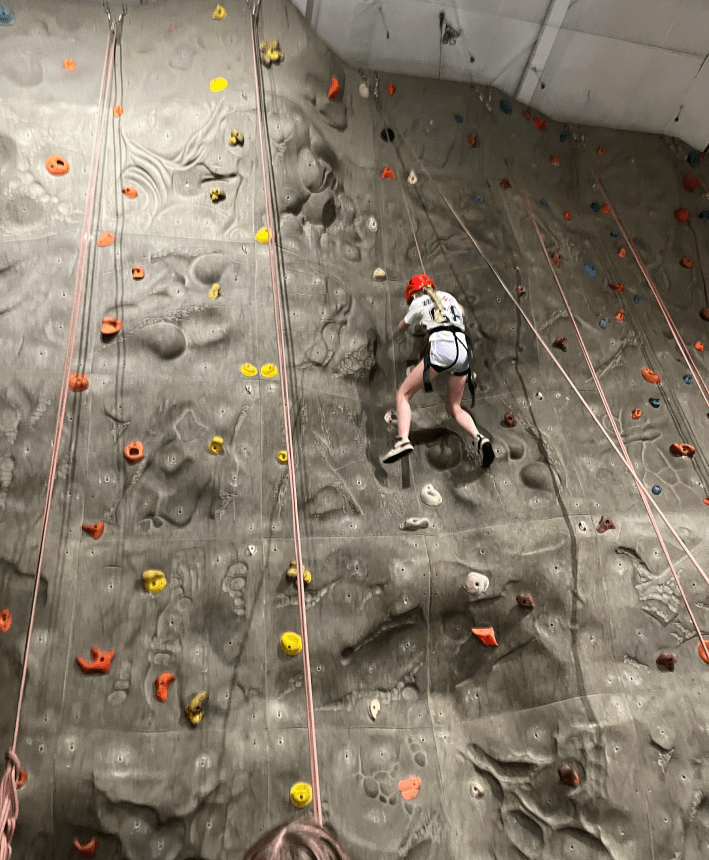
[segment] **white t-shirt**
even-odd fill
[[[430,297],[421,290],[412,301],[404,320],[406,324],[412,327],[414,331],[422,329],[427,330],[442,325],[452,325],[461,331],[464,331],[462,308],[452,295],[443,291],[437,290],[436,294],[443,306],[445,319],[443,322],[436,322],[435,317],[436,305]],[[431,335],[434,340],[448,333],[441,332]]]

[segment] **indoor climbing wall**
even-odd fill
[[[305,565],[313,573],[306,598],[324,820],[336,828],[353,860],[502,860],[700,858],[709,838],[709,697],[695,630],[632,478],[520,314],[524,310],[607,430],[611,429],[552,273],[562,284],[638,476],[700,565],[706,565],[707,407],[612,210],[616,210],[701,372],[708,333],[709,167],[678,140],[557,124],[485,87],[359,73],[331,54],[286,0],[263,0],[258,34],[267,47],[263,70],[270,157],[276,189],[296,467]],[[286,574],[294,556],[272,299],[248,4],[161,0],[130,6],[118,32],[72,373],[85,375],[69,393],[17,749],[24,772],[14,856],[29,860],[94,856],[102,860],[236,860],[267,827],[303,813],[288,798],[293,784],[310,781],[302,658],[278,647],[283,633],[299,631],[297,590]],[[99,3],[35,0],[14,6],[0,33],[0,629],[2,743],[10,745],[91,167],[108,21]],[[485,472],[459,428],[446,416],[441,381],[414,400],[413,456],[392,467],[379,462],[397,428],[385,419],[407,368],[421,357],[421,337],[394,335],[407,279],[420,269],[417,242],[428,274],[463,303],[479,381],[474,418],[494,443],[496,463]],[[665,529],[671,559],[699,627],[709,633],[709,587]],[[482,255],[455,221],[441,190],[476,237]],[[554,268],[548,263],[521,193],[525,193]],[[516,298],[505,295],[488,260]]]

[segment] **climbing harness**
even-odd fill
[[[107,43],[101,82],[94,151],[92,157],[76,274],[55,430],[52,442],[52,452],[42,522],[37,563],[21,675],[12,745],[6,756],[7,765],[0,787],[0,860],[9,860],[12,854],[11,843],[18,813],[17,782],[20,771],[20,763],[16,753],[22,707],[27,678],[28,661],[32,638],[53,493],[56,475],[71,374],[71,365],[79,319],[81,301],[86,273],[89,241],[92,225],[101,147],[104,133],[116,41],[116,27],[110,16],[110,11],[105,3],[109,20],[110,32]]]
[[[274,216],[275,205],[274,181],[267,167],[265,143],[268,133],[265,114],[261,64],[258,60],[258,18],[260,0],[252,8],[251,35],[257,114],[268,238],[268,244],[277,349],[280,369],[279,374],[291,501],[293,536],[296,560],[298,601],[302,643],[304,681],[314,816],[318,824],[323,824],[317,753],[314,707],[309,652],[305,597],[304,570],[300,529],[294,453],[290,415],[290,405],[284,329],[284,319],[281,297],[282,287],[274,233],[279,229]]]

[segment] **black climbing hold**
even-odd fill
[[[548,209],[549,203],[545,199],[541,199],[540,202],[541,207],[544,209]]]
[[[709,221],[709,210],[705,210],[700,213],[699,218],[704,221]]]
[[[695,168],[699,164],[700,160],[700,152],[692,150],[688,153],[687,158],[688,163]]]
[[[601,205],[597,202],[595,201],[590,204],[591,208],[595,213],[600,212],[601,208]]]
[[[649,402],[652,407],[655,408],[659,408],[660,404],[660,399],[658,398],[649,398]]]
[[[619,234],[618,235],[618,231],[615,229],[613,230],[612,230],[610,234],[612,238],[617,238]]]
[[[652,492],[654,495],[658,495],[662,492],[662,488],[661,485],[657,484],[652,486]]]
[[[640,294],[636,294],[634,297],[634,302],[635,304],[639,304],[642,300],[642,296]]]
[[[395,137],[394,131],[390,128],[384,128],[381,132],[381,138],[386,142],[392,142]]]
[[[691,373],[688,373],[683,376],[683,380],[686,384],[690,384],[693,378]]]
[[[561,132],[560,137],[560,142],[564,143],[568,140],[571,135],[570,131],[566,130],[565,130]]]
[[[504,98],[500,100],[499,106],[502,111],[508,115],[512,113],[513,109],[511,102],[507,99]]]
[[[459,123],[459,124],[463,122],[463,116],[459,114],[455,114],[454,118],[457,123]]]

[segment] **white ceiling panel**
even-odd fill
[[[613,39],[658,46],[662,46],[685,0],[576,0],[569,8],[563,26],[569,29],[591,34],[600,35]]]
[[[670,135],[675,135],[688,142],[697,148],[703,150],[709,143],[709,62],[705,62],[683,98],[683,105],[678,122],[670,121],[664,133]]]
[[[663,47],[677,51],[694,53],[705,57],[709,51],[709,2],[705,0],[685,0],[668,35]]]
[[[504,0],[501,16],[538,24],[543,24],[550,4],[549,0]]]
[[[397,16],[393,14],[391,3],[387,4],[384,11],[389,30],[388,40],[384,26],[374,28],[370,50],[369,66],[380,70],[438,77],[440,40],[438,25],[438,12],[425,2],[405,0],[406,15]]]

